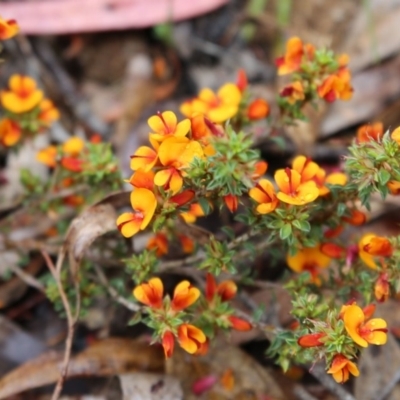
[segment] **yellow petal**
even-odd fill
[[[140,226],[142,222],[141,218],[138,219],[136,215],[133,213],[124,213],[118,217],[117,222],[117,226],[118,228],[121,232],[124,237],[128,238],[133,236],[140,230]]]
[[[367,347],[368,343],[365,339],[360,336],[359,332],[359,328],[364,321],[365,317],[363,312],[361,308],[354,304],[349,306],[345,310],[343,315],[343,319],[345,326],[347,332],[352,339],[356,343],[362,347]]]

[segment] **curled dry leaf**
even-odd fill
[[[67,232],[63,250],[65,254],[69,254],[70,268],[74,277],[77,273],[82,257],[89,246],[93,243],[95,239],[106,233],[117,229],[116,222],[118,215],[116,209],[125,205],[129,205],[130,192],[118,192],[107,197],[100,202],[90,207],[73,220]]]
[[[134,371],[162,372],[164,368],[164,355],[161,347],[145,345],[142,341],[120,338],[110,338],[97,342],[79,354],[71,358],[69,365],[67,378],[87,376],[109,376],[123,374]],[[0,399],[31,389],[54,383],[58,378],[64,355],[61,353],[52,351],[26,363],[3,377],[0,381]]]

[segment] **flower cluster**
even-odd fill
[[[52,101],[44,97],[43,91],[38,88],[35,80],[28,76],[15,74],[10,77],[8,90],[4,90],[0,92],[0,101],[6,115],[0,120],[0,141],[2,145],[8,147],[13,146],[20,141],[23,135],[33,134],[41,131],[47,128],[55,121],[59,119],[59,112],[52,102]]]
[[[146,306],[145,310],[147,314],[147,324],[154,329],[154,338],[162,344],[166,357],[172,356],[176,339],[181,347],[190,354],[201,355],[208,351],[209,340],[199,326],[204,326],[210,334],[216,328],[240,330],[244,331],[252,328],[251,324],[247,321],[233,315],[233,310],[229,308],[228,302],[236,295],[237,287],[233,281],[224,281],[217,285],[213,276],[208,273],[205,294],[205,301],[198,302],[201,292],[187,280],[180,282],[175,288],[171,299],[168,295],[164,297],[164,289],[162,281],[158,278],[154,278],[135,287],[133,294],[135,298]],[[201,317],[196,325],[190,323],[193,316],[187,309],[196,303],[200,303]]]
[[[362,309],[356,303],[351,303],[343,306],[338,316],[329,316],[327,322],[317,321],[313,322],[312,333],[301,336],[298,340],[298,344],[303,348],[314,349],[315,356],[319,358],[325,357],[329,366],[328,371],[338,383],[345,383],[349,378],[350,374],[355,376],[359,376],[359,371],[356,365],[353,361],[360,348],[368,347],[369,344],[378,345],[384,345],[387,340],[387,326],[386,321],[380,318],[371,318],[375,310],[375,306],[371,304]]]

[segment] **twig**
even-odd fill
[[[61,270],[64,258],[64,251],[61,250],[58,257],[56,267],[54,264],[49,255],[44,251],[41,252],[51,273],[56,282],[57,286],[67,317],[68,331],[63,362],[59,378],[55,387],[51,400],[58,400],[60,396],[65,379],[68,373],[68,368],[70,359],[75,326],[79,313],[79,303],[74,317],[69,303],[61,281]],[[77,292],[77,302],[80,303],[80,297]]]
[[[387,397],[392,391],[400,379],[400,371],[399,369],[390,381],[389,381],[381,391],[379,395],[378,394],[376,400],[385,400]]]
[[[311,375],[312,375],[327,389],[333,394],[336,395],[339,400],[357,400],[351,394],[344,389],[344,387],[334,381],[326,372],[324,368],[320,365],[315,365],[310,371]]]
[[[45,289],[43,284],[41,282],[31,275],[27,273],[17,265],[10,264],[9,267],[18,277],[28,285],[33,287],[39,290],[40,292],[45,293]]]
[[[296,398],[300,400],[317,400],[317,398],[312,395],[301,386],[300,385],[296,385],[294,388],[293,393]]]
[[[95,263],[93,264],[94,268],[98,278],[100,282],[107,290],[110,295],[115,301],[124,306],[128,309],[135,312],[139,311],[141,308],[138,304],[131,302],[120,295],[119,294],[114,287],[111,286],[104,273],[100,266]]]

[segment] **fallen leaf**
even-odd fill
[[[146,345],[142,341],[120,338],[109,338],[97,342],[75,356],[71,357],[69,365],[67,378],[87,376],[110,376],[127,373],[133,371],[139,371],[162,372],[164,367],[164,357],[162,347]],[[63,353],[53,351],[44,354],[37,358],[28,362],[9,373],[0,380],[0,399],[28,390],[56,382],[59,377],[59,373],[63,363]]]
[[[77,273],[81,260],[85,252],[95,239],[106,233],[117,229],[116,222],[118,215],[116,209],[129,204],[129,200],[130,192],[118,192],[107,197],[98,203],[88,208],[71,222],[70,226],[67,233],[63,249],[69,256],[70,265],[73,276]]]

